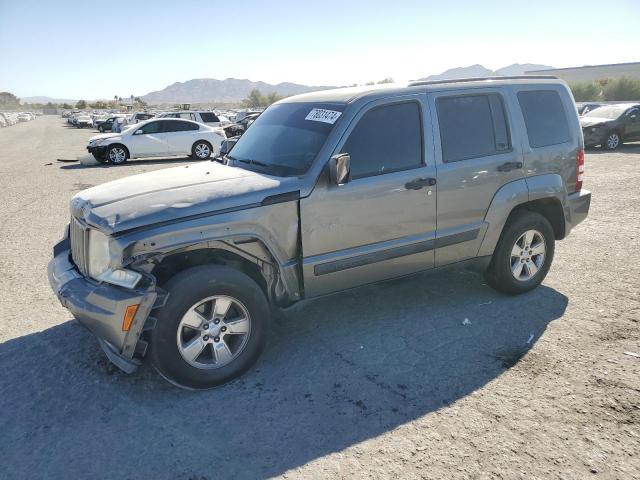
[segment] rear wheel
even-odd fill
[[[524,211],[506,226],[495,250],[490,264],[485,273],[486,280],[493,288],[504,293],[517,294],[529,291],[537,287],[545,278],[550,268],[553,258],[555,246],[555,236],[551,225],[545,217],[535,212]]]
[[[211,388],[225,383],[242,374],[255,363],[264,346],[269,315],[268,303],[260,287],[249,277],[240,271],[224,266],[213,265],[192,268],[176,275],[164,287],[169,293],[167,302],[157,314],[157,325],[151,333],[151,361],[162,376],[177,386],[193,389]]]
[[[615,150],[619,147],[622,142],[621,138],[618,132],[609,132],[606,137],[603,143],[603,147],[607,150]]]
[[[197,141],[192,147],[192,157],[201,160],[205,160],[211,157],[212,153],[212,146],[208,142],[204,141]]]
[[[113,145],[108,148],[107,155],[108,161],[112,164],[121,164],[126,162],[129,156],[127,150],[121,145]]]

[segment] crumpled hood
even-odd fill
[[[609,122],[612,120],[607,118],[587,117],[582,117],[579,119],[580,123],[580,124],[583,128],[592,126]]]
[[[213,162],[202,163],[172,168],[136,175],[110,182],[80,192],[71,200],[71,214],[109,234],[116,233],[140,227],[218,211],[247,206],[258,206],[267,196],[298,190],[294,178],[274,177]]]
[[[93,136],[88,140],[90,144],[98,140],[110,138],[121,138],[121,134],[119,133],[103,133],[105,134],[100,134]]]

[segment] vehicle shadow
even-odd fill
[[[619,146],[619,148],[613,151],[607,150],[601,147],[591,147],[586,149],[585,153],[590,155],[593,154],[597,155],[606,154],[613,154],[617,153],[628,154],[640,154],[640,143],[636,142],[637,143],[625,143]]]
[[[165,159],[156,158],[152,159],[139,159],[131,160],[119,165],[113,165],[109,163],[83,164],[79,162],[69,165],[61,165],[59,168],[63,170],[73,170],[97,168],[123,168],[147,165],[163,165],[182,164],[186,162],[201,162],[204,160],[195,160],[189,157],[172,157]]]
[[[466,271],[452,271],[436,276],[425,275],[364,287],[306,303],[274,327],[270,345],[256,367],[242,378],[220,388],[203,392],[182,391],[166,383],[147,364],[130,377],[113,368],[104,358],[91,334],[72,321],[0,344],[0,423],[4,478],[199,478],[263,478],[278,475],[317,459],[378,436],[466,397],[518,363],[544,332],[548,324],[564,314],[568,298],[546,286],[519,297],[501,296],[483,284],[479,275]]]

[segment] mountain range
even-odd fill
[[[78,101],[77,100],[71,99],[62,99],[54,98],[46,96],[33,96],[29,97],[24,97],[20,98],[20,103],[39,103],[46,104],[50,102],[56,104],[61,104],[65,103],[74,104]]]
[[[481,77],[500,76],[511,76],[522,75],[535,70],[544,70],[554,68],[546,65],[534,64],[527,63],[521,64],[516,63],[499,69],[494,71],[478,64],[466,67],[461,67],[450,69],[438,75],[431,75],[418,80],[447,80],[459,78]]]
[[[140,97],[150,104],[169,103],[200,103],[223,102],[238,102],[247,97],[251,90],[255,88],[265,94],[276,92],[281,95],[287,96],[337,87],[327,86],[310,86],[293,83],[280,83],[275,85],[259,81],[255,82],[245,79],[237,79],[229,78],[222,80],[206,78],[174,83],[162,90],[152,92]],[[478,64],[466,67],[453,68],[438,75],[432,75],[419,80],[444,80],[458,78],[500,76],[521,75],[533,70],[539,70],[553,68],[545,65],[527,63],[522,65],[517,63],[493,71]]]
[[[247,97],[252,89],[258,89],[264,94],[275,92],[284,96],[288,96],[325,89],[334,88],[329,86],[309,86],[286,82],[274,85],[260,81],[255,82],[247,79],[240,79],[228,78],[224,80],[209,78],[203,78],[174,83],[162,90],[149,93],[141,97],[145,101],[151,104],[166,103],[195,103],[220,102],[237,102]]]
[[[174,83],[161,90],[151,92],[140,97],[149,104],[204,103],[226,102],[230,103],[239,102],[248,96],[252,89],[258,89],[264,94],[275,92],[284,96],[289,96],[314,91],[335,88],[331,86],[310,86],[287,82],[276,84],[271,84],[264,82],[230,78],[222,80],[210,78],[203,78]],[[446,80],[458,78],[521,75],[531,71],[554,68],[549,66],[537,64],[520,64],[516,63],[494,71],[478,64],[469,66],[450,69],[440,74],[427,76],[418,80]],[[76,100],[64,99],[57,99],[43,96],[23,97],[20,102],[41,103],[65,103],[75,104]]]

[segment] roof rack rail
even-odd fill
[[[532,79],[558,79],[558,77],[551,75],[520,75],[516,76],[502,76],[480,77],[474,77],[454,79],[444,80],[418,80],[409,82],[409,86],[433,85],[451,83],[460,83],[481,81],[500,80]]]

